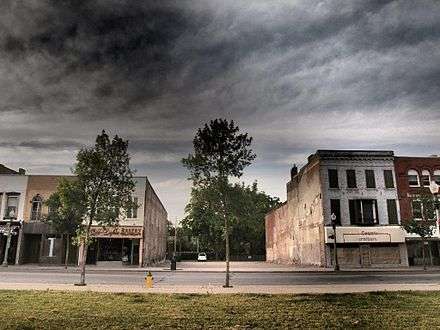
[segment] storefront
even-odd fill
[[[21,221],[11,221],[13,222],[5,221],[0,221],[0,265],[4,260],[5,255],[7,248],[8,232],[10,236],[10,242],[8,251],[7,262],[9,264],[14,264],[16,260],[19,238],[18,240],[21,227]]]
[[[360,268],[377,267],[389,267],[408,266],[408,259],[405,241],[405,232],[401,227],[397,226],[352,227],[336,227],[336,233],[338,260],[341,266]],[[327,265],[332,267],[334,251],[333,248],[334,243],[333,236],[333,229],[330,227],[325,227]]]
[[[143,227],[127,226],[116,226],[112,227],[91,227],[91,235],[94,239],[87,252],[87,264],[103,264],[108,263],[124,265],[142,265],[143,258],[142,260]]]

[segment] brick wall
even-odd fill
[[[408,170],[416,170],[421,178],[422,170],[428,170],[432,177],[435,170],[440,170],[440,157],[395,157],[395,168],[397,179],[398,196],[400,207],[400,211],[402,222],[409,221],[412,217],[411,195],[416,195],[424,192],[426,193],[430,193],[428,187],[410,187],[408,183],[408,175],[407,177]]]

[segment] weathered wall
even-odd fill
[[[144,258],[143,265],[150,265],[164,260],[166,256],[167,232],[167,226],[168,218],[166,210],[149,182],[147,178],[145,178],[146,182],[144,214],[144,235],[143,250]]]
[[[288,196],[286,204],[266,215],[266,239],[267,261],[273,262],[306,265],[316,265],[320,266],[325,264],[324,230],[323,223],[323,214],[320,187],[319,165],[317,161],[304,167],[300,172],[292,181],[287,184],[287,188]]]

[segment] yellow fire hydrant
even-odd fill
[[[145,278],[145,284],[147,288],[152,288],[153,286],[153,279],[154,279],[150,271],[149,270]]]

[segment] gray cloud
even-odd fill
[[[390,148],[404,154],[440,153],[438,148],[440,117],[440,5],[435,1],[367,1],[363,0],[305,1],[168,0],[156,1],[100,0],[5,0],[0,3],[0,157],[6,164],[28,168],[35,173],[68,171],[74,159],[74,151],[91,141],[102,128],[129,138],[133,164],[140,174],[148,174],[171,209],[172,216],[182,214],[187,184],[179,160],[190,151],[194,130],[213,117],[233,118],[255,138],[253,146],[259,157],[243,179],[250,181],[258,179],[267,192],[284,196],[284,185],[291,162],[303,163],[307,155],[318,148]]]

